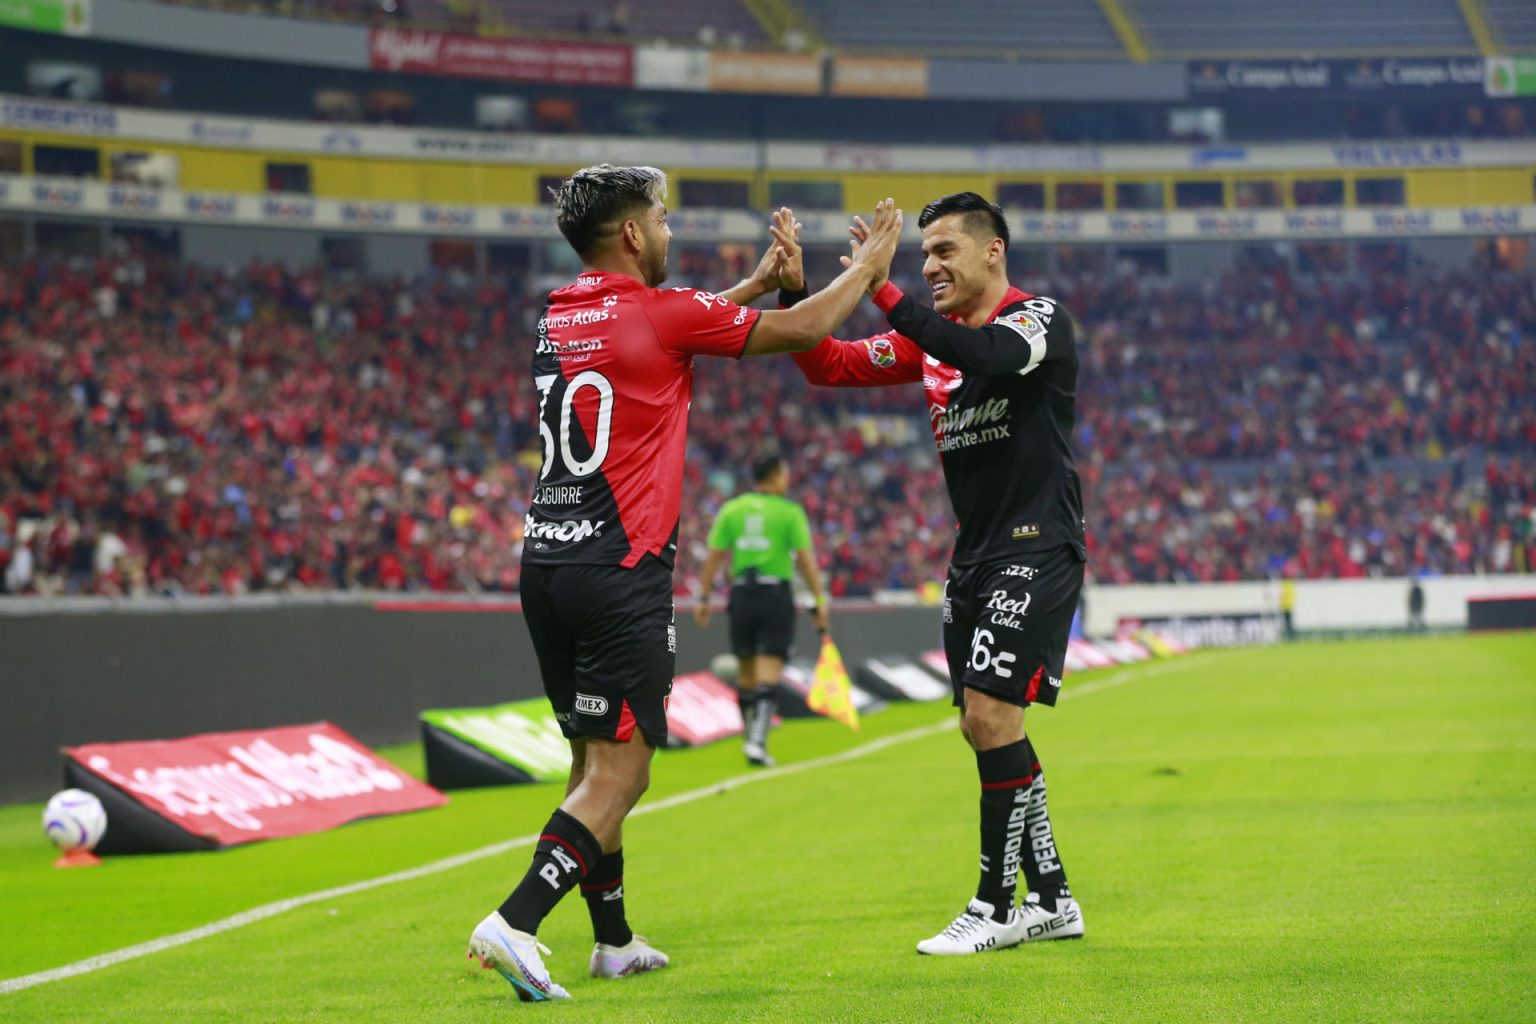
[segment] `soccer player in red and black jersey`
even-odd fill
[[[1032,704],[1053,705],[1059,693],[1070,626],[1083,582],[1086,554],[1081,496],[1070,445],[1078,364],[1072,318],[1053,300],[1020,292],[1007,279],[1008,226],[999,208],[969,191],[942,197],[921,212],[925,276],[935,307],[922,307],[889,281],[872,290],[893,330],[858,342],[830,339],[794,358],[812,384],[848,387],[922,383],[948,489],[959,524],[943,605],[944,646],[964,736],[975,752],[980,781],[981,877],[976,896],[947,928],[916,946],[922,954],[964,954],[1003,948],[1030,940],[1082,936],[1082,913],[1069,892],[1048,814],[1043,774],[1024,726],[1024,709]],[[791,215],[776,217],[775,236],[787,253],[784,274],[791,286],[804,278]],[[1029,886],[1022,906],[1013,905],[1020,870]],[[861,221],[852,230],[856,255],[867,237]]]
[[[539,325],[532,369],[539,398],[543,462],[525,525],[521,596],[546,693],[573,751],[567,795],[542,831],[527,873],[504,903],[473,930],[469,953],[500,972],[526,1002],[568,996],[548,975],[535,934],[543,919],[569,890],[581,884],[598,940],[589,968],[594,977],[621,977],[666,966],[668,959],[630,931],[623,910],[621,824],[648,785],[651,756],[668,739],[665,706],[674,673],[676,637],[673,621],[672,572],[679,522],[687,421],[695,355],[738,356],[809,350],[847,317],[863,297],[886,280],[903,219],[890,200],[881,203],[846,271],[823,292],[791,309],[760,311],[743,306],[777,285],[784,250],[772,244],[754,276],[722,296],[687,288],[663,289],[669,244],[665,174],[653,168],[602,165],[578,171],[554,192],[558,227],[584,263],[576,282],[552,293]]]

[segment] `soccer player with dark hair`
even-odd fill
[[[1024,727],[1024,708],[1057,702],[1070,628],[1084,577],[1086,550],[1080,487],[1070,448],[1078,364],[1072,318],[1052,299],[1029,295],[1011,286],[1005,270],[1010,231],[1000,210],[977,193],[965,192],[938,198],[922,211],[924,274],[935,304],[929,310],[887,281],[871,292],[893,330],[859,341],[829,340],[794,358],[812,384],[852,387],[922,382],[947,485],[959,525],[942,608],[944,646],[963,735],[975,753],[980,785],[981,876],[974,900],[941,933],[916,944],[922,954],[964,954],[1000,949],[1028,940],[1078,937],[1083,934],[1082,913],[1070,893],[1050,822],[1041,765]],[[791,237],[786,243],[785,278],[803,281],[800,251]],[[867,241],[861,220],[851,229],[855,257]],[[1023,903],[1015,909],[1015,891],[1020,871],[1029,885]],[[785,238],[782,212],[775,238]]]
[[[865,244],[825,292],[790,309],[761,312],[744,306],[777,285],[784,249],[773,244],[754,276],[722,296],[685,287],[664,290],[669,243],[665,174],[650,167],[614,167],[605,164],[577,171],[554,192],[558,227],[584,263],[576,282],[553,292],[539,322],[531,369],[538,394],[543,459],[525,525],[521,598],[546,693],[573,751],[566,797],[541,831],[530,866],[506,900],[474,928],[469,953],[500,972],[525,1002],[568,997],[544,967],[536,929],[561,898],[580,883],[598,940],[589,967],[594,977],[621,977],[666,966],[668,958],[632,933],[624,915],[621,823],[648,786],[651,755],[668,739],[665,709],[675,665],[672,582],[694,357],[756,355],[809,349],[847,317],[866,293],[886,279],[901,227],[901,214],[890,200],[878,204]]]
[[[826,599],[814,557],[808,520],[803,507],[788,498],[789,466],[782,457],[775,455],[757,459],[752,468],[753,489],[722,504],[708,537],[708,552],[701,573],[694,618],[702,628],[710,621],[710,591],[723,563],[729,558],[732,581],[728,607],[731,647],[739,662],[738,693],[744,726],[744,753],[750,764],[768,768],[775,763],[767,751],[767,737],[776,706],[775,689],[793,644],[795,612],[791,581],[797,565],[812,595],[817,628],[824,634],[829,627]]]

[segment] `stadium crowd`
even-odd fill
[[[563,280],[436,276],[408,282],[260,264],[227,270],[125,254],[98,261],[40,261],[0,266],[0,591],[33,594],[243,593],[277,589],[373,588],[397,591],[516,591],[523,514],[539,462],[536,401],[526,369],[543,292]],[[1254,271],[1190,283],[1132,273],[1082,274],[1020,284],[1058,297],[1082,321],[1079,444],[1095,580],[1106,582],[1524,571],[1536,564],[1536,276],[1422,268],[1333,278]],[[742,488],[752,457],[773,449],[788,455],[834,595],[921,586],[941,575],[954,529],[918,389],[812,390],[788,359],[698,360],[678,580],[687,589],[702,561],[704,533],[719,503]],[[674,283],[720,288],[746,269],[708,250],[674,250]],[[871,335],[884,324],[867,306],[841,335]]]

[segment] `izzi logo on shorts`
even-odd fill
[[[608,705],[606,698],[578,693],[575,696],[574,706],[577,713],[599,716],[607,713]]]

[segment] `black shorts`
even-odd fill
[[[522,566],[521,595],[524,614],[538,659],[544,687],[563,732],[568,738],[590,737],[629,742],[637,727],[651,746],[665,747],[668,736],[666,712],[675,669],[676,637],[674,619],[671,569],[657,558],[647,556],[633,569],[603,565]]]
[[[795,627],[795,609],[791,586],[787,580],[775,583],[739,582],[732,586],[729,597],[728,608],[732,652],[739,658],[761,655],[787,660],[791,650]]]
[[[957,708],[964,706],[963,691],[967,686],[1021,707],[1033,704],[1054,705],[1059,694],[1068,639],[1082,588],[1085,563],[1077,548],[1065,547],[1012,560],[949,568],[943,604],[943,640]]]

